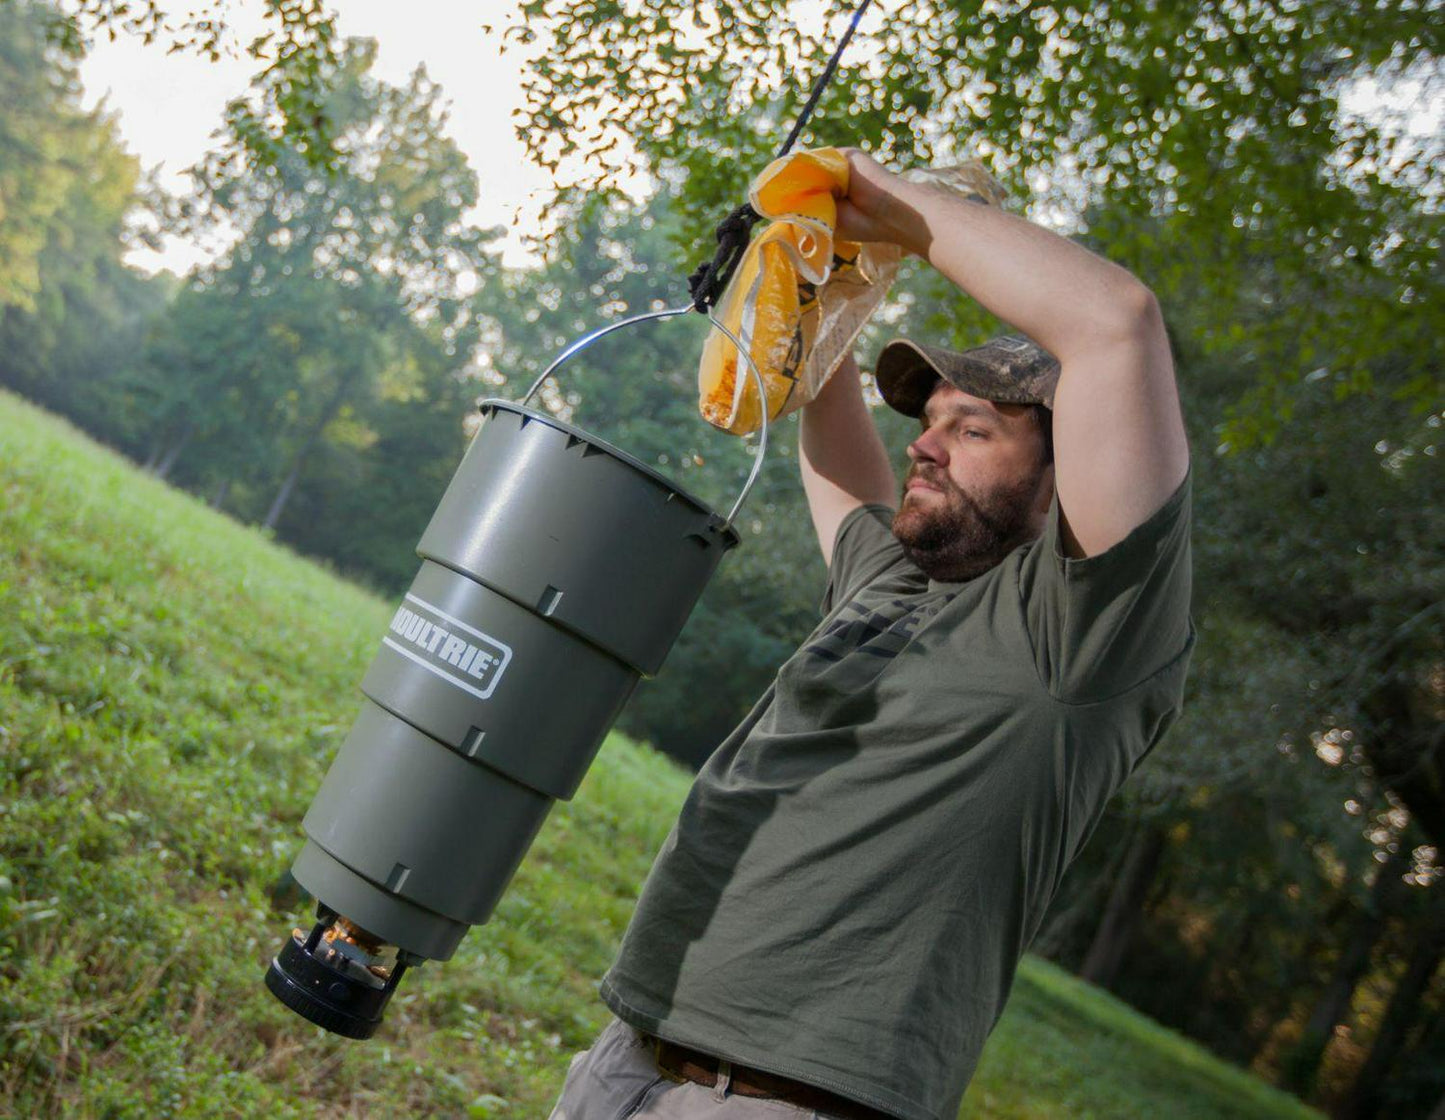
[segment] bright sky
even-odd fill
[[[514,132],[512,113],[519,107],[522,58],[499,52],[500,31],[518,5],[512,0],[333,0],[342,35],[374,37],[378,42],[377,74],[399,84],[422,62],[452,104],[448,130],[480,177],[481,201],[472,219],[480,225],[508,227],[502,257],[510,265],[529,261],[519,232],[532,225],[551,188],[548,173],[530,163]],[[120,114],[120,130],[128,147],[147,168],[159,167],[161,185],[179,193],[188,186],[182,173],[212,147],[226,102],[246,89],[254,64],[244,59],[222,59],[214,64],[185,51],[168,55],[163,44],[146,45],[124,34],[112,42],[98,42],[81,68],[88,104],[103,98]],[[1403,82],[1387,97],[1367,78],[1350,91],[1345,102],[1353,111],[1368,114],[1391,108],[1402,115],[1401,125],[1428,155],[1439,156],[1445,91],[1416,81]],[[129,260],[140,267],[184,272],[205,257],[205,248],[171,237],[160,253],[136,249]],[[259,4],[243,2],[226,6],[241,42],[256,30]],[[876,10],[849,51],[852,61],[867,52],[870,27],[878,18]],[[802,16],[812,14],[804,2]]]
[[[511,265],[527,261],[515,224],[531,221],[551,188],[547,172],[529,163],[510,118],[520,103],[520,58],[499,52],[500,29],[515,6],[514,0],[407,0],[335,0],[341,34],[378,39],[377,75],[399,84],[422,62],[453,106],[448,131],[479,175],[482,198],[473,218],[479,225],[509,227],[503,257]],[[139,39],[122,35],[113,42],[98,41],[80,69],[89,105],[103,98],[120,114],[119,128],[127,146],[147,168],[159,167],[162,186],[179,193],[188,185],[182,173],[212,147],[227,102],[245,90],[255,65],[246,59],[223,59],[213,63],[186,52],[167,55],[163,44],[144,45]],[[172,238],[160,253],[138,249],[129,259],[139,267],[183,272],[205,257],[203,248]],[[244,34],[247,11],[257,5],[236,5],[229,8]],[[489,35],[482,30],[489,22],[498,28]]]

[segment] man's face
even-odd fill
[[[1039,535],[1052,493],[1052,467],[1044,462],[1043,436],[1030,406],[992,403],[940,382],[924,409],[921,435],[909,445],[910,468],[892,530],[912,560],[932,578],[950,582],[973,577],[997,565],[1009,552]]]

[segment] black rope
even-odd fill
[[[748,202],[728,214],[716,228],[717,250],[712,260],[699,265],[687,279],[694,309],[705,315],[721,295],[742,257],[750,241],[752,228],[762,218]],[[822,74],[813,87],[793,127],[774,159],[782,158],[790,151],[816,107],[826,86],[831,81],[843,53],[872,0],[861,0]]]
[[[687,279],[694,309],[703,314],[716,302],[739,263],[750,242],[752,228],[761,218],[748,202],[730,212],[716,228],[716,238],[719,246],[712,260],[700,264]]]
[[[832,78],[843,54],[871,0],[861,0],[823,73],[815,84],[806,103],[786,140],[774,158],[781,158],[790,151],[817,105],[825,88]]]

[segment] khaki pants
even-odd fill
[[[732,1095],[728,1089],[725,1064],[716,1087],[670,1081],[659,1072],[647,1043],[630,1027],[616,1019],[601,1033],[592,1047],[573,1058],[564,1087],[549,1120],[828,1120],[825,1114],[780,1101]]]

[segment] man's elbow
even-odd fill
[[[1168,344],[1169,336],[1165,329],[1165,315],[1159,305],[1159,299],[1152,290],[1131,275],[1128,282],[1121,286],[1110,323],[1110,331],[1118,340],[1136,344]]]
[[[1172,361],[1168,336],[1159,302],[1151,290],[1125,272],[1119,283],[1095,307],[1087,330],[1079,332],[1069,340],[1068,353],[1057,353],[1066,370],[1072,365],[1114,370],[1120,377],[1131,377],[1140,372],[1172,374]]]
[[[1125,314],[1135,334],[1145,336],[1151,339],[1162,339],[1168,342],[1162,310],[1158,299],[1152,290],[1136,279],[1130,287],[1126,302]]]
[[[1100,341],[1133,346],[1167,344],[1167,334],[1159,301],[1151,289],[1131,275],[1126,273],[1116,289],[1110,293],[1107,310],[1096,325],[1096,331]]]

